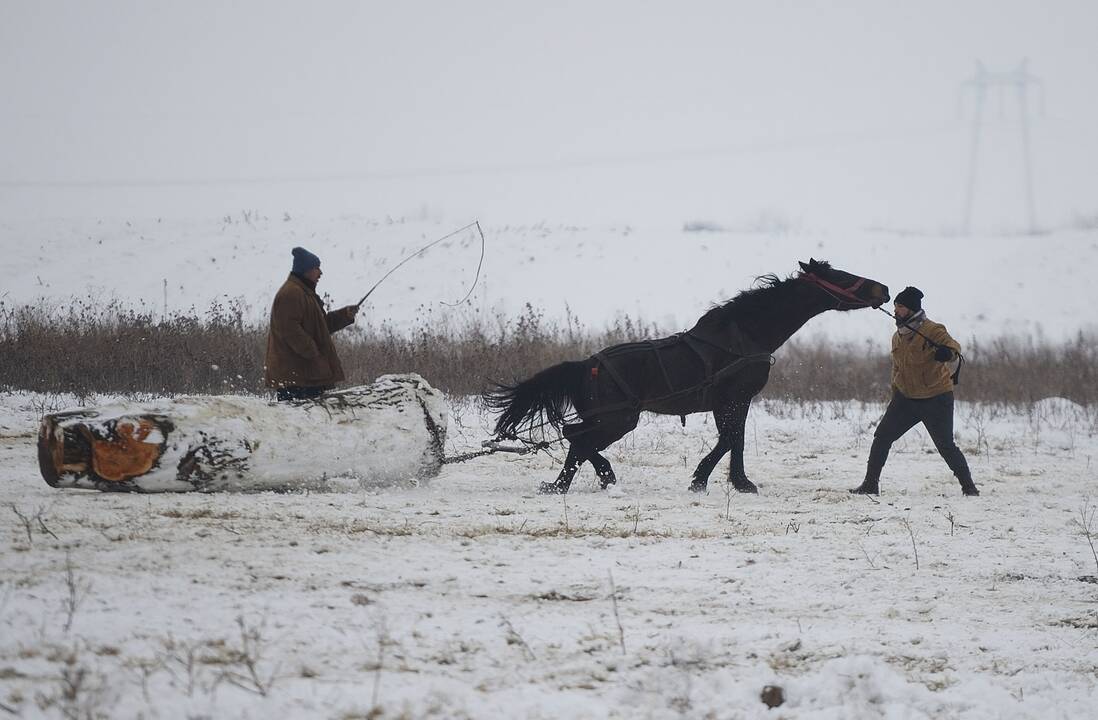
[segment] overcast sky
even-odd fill
[[[1098,69],[1098,3],[1091,1],[593,2],[153,2],[0,0],[0,209],[9,212],[218,212],[241,205],[396,214],[420,211],[456,214],[483,213],[540,219],[626,221],[711,219],[738,223],[769,212],[806,223],[836,219],[936,229],[957,219],[965,184],[972,112],[959,87],[980,58],[990,70],[1012,70],[1025,57],[1044,88],[1031,98],[1035,188],[1041,220],[1051,226],[1079,213],[1098,213],[1097,185]],[[981,151],[977,215],[989,228],[1021,222],[1023,167],[1016,97],[989,97]]]

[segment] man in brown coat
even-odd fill
[[[914,287],[906,287],[894,300],[897,330],[892,339],[892,398],[875,432],[868,460],[866,477],[862,484],[851,493],[879,495],[879,479],[892,444],[919,422],[923,423],[938,451],[959,480],[963,494],[967,496],[979,495],[963,453],[953,439],[954,380],[952,375],[960,354],[960,346],[948,333],[943,325],[927,319],[921,305],[923,293]]]
[[[296,246],[292,251],[294,259],[291,273],[276,295],[272,305],[266,357],[265,379],[268,387],[276,390],[278,401],[297,400],[315,398],[346,378],[330,335],[353,323],[358,310],[357,306],[349,306],[327,313],[324,304],[316,292],[316,285],[322,275],[319,257],[302,248]]]

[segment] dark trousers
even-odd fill
[[[309,387],[290,386],[279,388],[276,395],[277,401],[284,402],[314,399],[322,395],[326,388],[322,386]]]
[[[953,428],[954,394],[949,392],[925,399],[911,399],[895,391],[893,396],[875,432],[869,456],[865,485],[876,486],[888,456],[891,445],[919,422],[923,423],[938,451],[961,484],[963,488],[974,487],[970,471],[963,453],[953,439]]]

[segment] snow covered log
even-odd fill
[[[369,484],[380,485],[435,476],[441,467],[446,428],[445,397],[416,374],[382,376],[372,384],[336,391],[315,400],[281,403],[245,396],[195,396],[172,399],[148,405],[114,405],[68,411],[44,417],[39,430],[38,453],[41,474],[50,486],[138,492],[245,491],[307,487],[332,476],[353,476]]]

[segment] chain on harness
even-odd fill
[[[458,463],[481,457],[498,453],[509,453],[519,455],[531,454],[548,448],[556,442],[561,442],[562,438],[555,441],[531,441],[516,437],[511,439],[521,444],[519,445],[505,445],[498,439],[485,440],[481,444],[482,450],[465,453],[454,456],[444,456],[441,461],[443,465]]]

